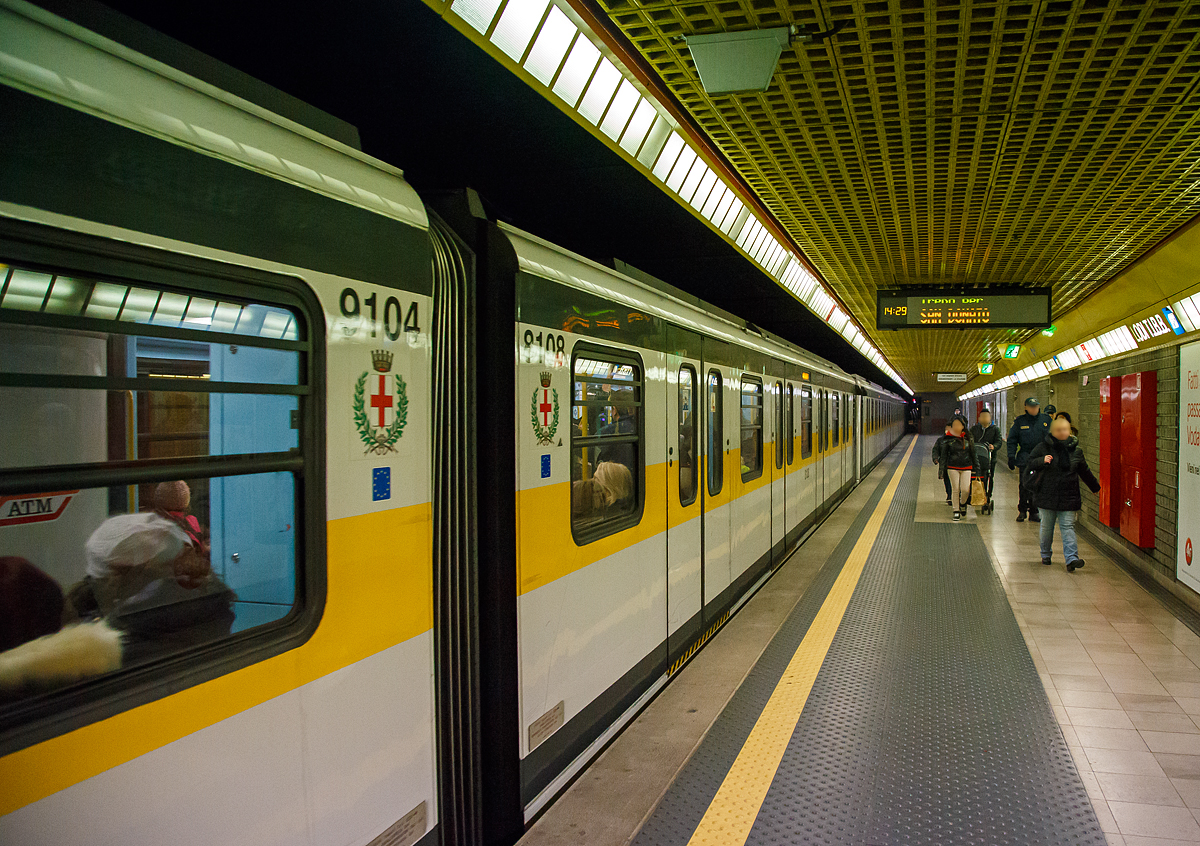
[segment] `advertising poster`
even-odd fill
[[[1196,548],[1200,543],[1200,341],[1180,347],[1180,425],[1179,440],[1177,526],[1177,578],[1200,593],[1200,551]]]

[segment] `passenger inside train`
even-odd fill
[[[636,479],[640,478],[641,368],[637,364],[604,360],[597,357],[577,357],[575,361],[574,401],[572,407],[572,526],[576,534],[606,534],[620,526],[622,521],[636,511],[638,493]]]
[[[261,336],[285,337],[295,332],[294,316],[286,310],[246,303],[231,303],[13,266],[6,269],[2,307],[16,311],[53,313],[62,322],[89,320],[89,329],[2,327],[0,349],[9,370],[29,375],[27,383],[0,388],[0,422],[6,430],[33,432],[23,451],[9,451],[0,462],[33,478],[31,493],[2,498],[3,615],[13,621],[0,638],[0,685],[7,699],[31,695],[90,676],[176,654],[285,617],[294,605],[296,572],[294,481],[288,472],[231,473],[214,465],[202,471],[199,464],[244,454],[293,456],[297,439],[294,418],[298,355]],[[95,486],[72,490],[37,477],[71,465],[92,468]],[[181,476],[164,482],[145,478],[149,461],[160,478],[164,467],[176,467]],[[209,342],[212,332],[245,336],[238,344]]]

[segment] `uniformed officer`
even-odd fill
[[[1027,464],[1030,451],[1044,440],[1049,431],[1052,420],[1050,416],[1040,412],[1040,404],[1036,397],[1029,397],[1025,402],[1025,412],[1015,420],[1008,434],[1008,465],[1010,470],[1019,467],[1023,470]],[[1017,522],[1024,522],[1027,514],[1032,522],[1041,522],[1037,508],[1033,505],[1031,492],[1027,491],[1024,485],[1020,485]]]

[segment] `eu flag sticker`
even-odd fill
[[[372,497],[373,501],[380,501],[390,499],[390,467],[379,467],[372,470]]]
[[[541,478],[546,479],[551,477],[551,454],[543,454],[541,457]]]

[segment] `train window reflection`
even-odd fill
[[[786,462],[788,466],[792,466],[794,458],[795,436],[795,386],[789,383],[787,387],[787,418],[785,434],[786,444]]]
[[[637,524],[640,519],[643,497],[644,462],[643,445],[643,371],[640,358],[618,351],[585,347],[577,350],[573,359],[571,458],[571,529],[577,543],[587,543]]]
[[[300,315],[282,307],[202,297],[140,283],[134,286],[0,264],[0,429],[28,434],[20,449],[0,454],[0,478],[8,492],[0,498],[0,619],[17,621],[0,629],[0,707],[58,688],[217,643],[245,630],[281,621],[297,610],[300,536],[298,473],[302,464],[300,428],[307,392]]]
[[[679,494],[681,506],[687,506],[695,502],[697,495],[697,462],[696,457],[698,420],[695,405],[697,375],[695,369],[688,365],[683,365],[679,370],[678,423],[678,440]]]
[[[813,439],[812,410],[812,388],[804,384],[801,389],[801,424],[800,428],[801,446],[801,459],[809,459],[812,454]]]
[[[763,386],[761,381],[743,376],[741,395],[741,471],[743,482],[761,477],[763,468],[762,454],[763,446]]]
[[[721,493],[723,486],[724,445],[723,426],[723,380],[719,371],[713,368],[708,374],[706,385],[707,400],[706,405],[707,418],[706,433],[707,488],[709,496],[716,496]]]
[[[777,469],[782,469],[784,465],[785,411],[782,383],[777,380],[774,393],[776,409],[776,419],[774,443],[775,464]]]

